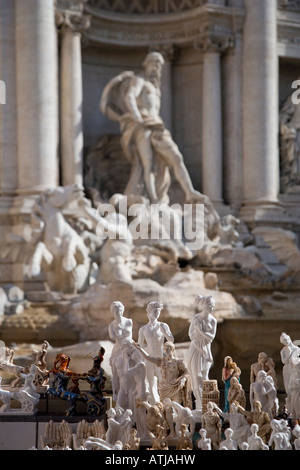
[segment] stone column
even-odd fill
[[[57,151],[58,141],[57,52],[54,0],[16,0],[16,67],[18,126],[18,191],[20,195],[30,195],[38,193],[48,187],[56,186],[58,182],[58,168]]]
[[[17,117],[16,94],[16,68],[15,59],[16,55],[15,40],[15,1],[0,0],[0,80],[5,84],[5,104],[0,101],[0,184],[1,206],[2,207],[9,203],[9,198],[15,195],[18,184],[17,140]]]
[[[273,0],[245,0],[246,14],[244,29],[243,70],[243,186],[244,190],[243,199],[245,205],[255,205],[263,203],[276,203],[279,189],[279,163],[278,140],[278,67],[277,44],[277,2]]]
[[[228,45],[228,38],[219,38],[207,37],[195,46],[202,49],[203,53],[203,77],[202,100],[203,105],[202,120],[202,165],[203,187],[203,193],[210,197],[211,201],[217,206],[223,204],[223,156],[222,147],[223,143],[222,130],[222,105],[221,82],[221,69],[220,62],[221,54]]]
[[[57,16],[57,20],[61,33],[60,83],[61,142],[61,184],[65,186],[76,183],[82,186],[83,180],[83,139],[82,116],[82,103],[83,99],[82,78],[81,41],[82,32],[90,25],[90,17],[76,12],[62,12]]]

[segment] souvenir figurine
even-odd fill
[[[290,441],[291,437],[291,431],[287,424],[286,420],[282,419],[271,419],[271,428],[272,430],[268,445],[271,449],[274,444],[274,450],[292,450],[292,446]]]
[[[226,356],[224,359],[224,365],[222,369],[222,380],[224,383],[225,388],[224,393],[225,406],[223,411],[226,413],[229,412],[230,406],[230,404],[228,400],[228,391],[230,387],[231,378],[236,377],[239,381],[240,379],[241,371],[237,364],[233,361],[231,356]]]
[[[251,437],[250,435],[247,441],[247,442],[249,446],[249,450],[269,450],[269,448],[258,435],[258,425],[255,423],[253,423],[250,428],[251,432]]]
[[[251,433],[250,430],[250,426],[245,417],[245,416],[238,412],[238,407],[234,402],[230,408],[230,413],[221,412],[223,411],[214,403],[214,407],[218,413],[225,421],[229,422],[229,425],[233,433],[233,438],[237,443],[239,447],[242,442],[246,442]]]
[[[197,447],[201,450],[212,450],[211,445],[211,439],[207,437],[207,433],[206,429],[202,428],[201,428],[199,432],[199,433],[201,437],[202,438],[197,441]]]
[[[158,301],[153,301],[148,304],[146,310],[149,321],[146,325],[142,326],[139,330],[138,337],[138,343],[151,357],[163,357],[163,345],[165,340],[173,342],[174,338],[168,325],[158,320],[162,309],[163,309],[163,304]],[[149,398],[150,402],[154,403],[160,400],[157,385],[161,375],[160,369],[154,364],[147,361],[146,366],[147,378],[149,385],[149,390],[150,394]]]
[[[258,354],[258,358],[257,362],[251,365],[250,370],[250,383],[254,383],[257,379],[257,375],[260,370],[264,370],[269,375],[273,378],[274,383],[276,390],[277,388],[277,379],[275,369],[275,364],[272,358],[268,356],[265,352],[262,352]]]
[[[216,410],[215,411],[214,402],[207,402],[207,410],[202,416],[202,429],[205,429],[207,436],[211,441],[212,450],[219,450],[221,439],[221,422],[220,417]]]
[[[274,418],[277,414],[279,407],[276,388],[275,388],[273,380],[271,376],[267,374],[264,370],[260,370],[257,375],[257,380],[250,385],[249,399],[250,401],[252,411],[253,409],[253,405],[255,401],[259,401],[262,406],[262,410],[268,412],[270,419]]]
[[[283,381],[286,394],[286,406],[289,411],[291,407],[289,402],[291,394],[290,396],[289,384],[293,366],[291,361],[291,357],[295,356],[299,356],[300,352],[299,346],[294,344],[291,339],[289,335],[282,331],[280,338],[280,342],[284,345],[280,352],[281,360],[283,364],[282,373],[283,377]]]
[[[238,411],[246,416],[249,422],[257,423],[258,427],[258,436],[263,439],[264,444],[267,444],[270,438],[271,430],[270,424],[271,420],[268,413],[262,410],[262,404],[258,401],[254,401],[253,406],[253,411],[247,411],[239,405],[237,405]]]
[[[132,341],[132,319],[126,318],[124,316],[125,307],[120,301],[115,301],[111,303],[110,311],[114,317],[114,319],[109,325],[108,330],[110,339],[114,344],[110,359],[110,364],[112,371],[112,380],[113,396],[113,400],[116,401],[119,390],[119,384],[120,378],[117,371],[115,364],[118,359],[122,356],[122,346],[124,341]]]
[[[217,321],[213,314],[215,303],[214,299],[210,296],[204,296],[198,295],[195,300],[195,302],[200,312],[195,314],[192,318],[188,333],[191,340],[188,353],[187,367],[191,374],[192,388],[196,401],[196,408],[200,410],[202,409],[202,399],[203,381],[208,380],[209,378],[209,373],[213,360],[211,349],[211,344],[215,337],[217,328]]]
[[[231,450],[238,450],[238,446],[237,442],[233,439],[234,432],[229,426],[224,432],[225,436],[225,440],[223,440],[220,444],[219,450],[224,450],[222,449]]]
[[[246,406],[246,397],[245,392],[242,387],[242,386],[239,381],[236,377],[232,377],[230,381],[230,386],[228,392],[227,398],[230,405],[235,402],[242,406],[244,409]]]
[[[190,432],[188,428],[188,424],[182,423],[180,425],[180,433],[177,440],[176,450],[193,450],[193,444],[192,440],[190,436]]]

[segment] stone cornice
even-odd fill
[[[167,45],[185,45],[189,44],[193,45],[195,41],[199,40],[208,33],[217,36],[226,38],[240,32],[244,21],[244,9],[225,7],[212,4],[205,4],[200,7],[178,13],[152,14],[144,15],[124,14],[105,11],[95,8],[86,3],[85,12],[92,16],[91,26],[85,35],[89,41],[102,44],[113,45],[128,47],[132,46],[151,47],[162,44]]]
[[[300,58],[300,12],[295,12],[283,10],[278,10],[277,14],[278,36],[278,51],[279,55],[286,56],[293,58]]]

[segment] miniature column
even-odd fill
[[[59,16],[61,32],[61,65],[60,70],[61,88],[60,99],[61,105],[60,109],[61,115],[61,181],[64,186],[76,183],[82,186],[83,180],[83,140],[82,117],[82,103],[83,99],[82,78],[81,39],[83,30],[89,27],[90,21],[90,17],[81,13],[65,12]]]
[[[243,198],[245,204],[271,202],[276,202],[279,188],[279,163],[278,140],[278,67],[277,44],[277,2],[273,0],[245,0],[246,14],[244,29],[243,74],[243,181],[244,194]]]
[[[58,140],[57,53],[54,0],[16,0],[16,69],[18,125],[18,191],[20,195],[35,194],[49,187],[56,186],[58,182],[58,169],[57,152]]]

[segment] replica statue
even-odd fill
[[[264,370],[267,374],[271,376],[274,382],[274,384],[277,390],[277,381],[275,369],[275,364],[272,358],[268,357],[268,355],[264,352],[262,352],[258,354],[258,361],[250,366],[250,383],[254,383],[257,379],[257,375],[260,370]]]
[[[191,374],[192,388],[196,401],[196,408],[200,410],[202,409],[202,398],[203,382],[209,379],[209,373],[213,360],[211,349],[211,344],[216,335],[217,325],[217,321],[212,314],[215,306],[215,300],[210,296],[204,296],[198,295],[195,300],[197,307],[200,311],[193,316],[189,329],[189,336],[191,340],[188,352],[187,366]]]
[[[291,339],[289,335],[282,331],[280,338],[280,342],[284,345],[280,352],[281,360],[283,364],[282,372],[283,378],[283,382],[286,394],[286,405],[288,410],[292,409],[291,408],[290,399],[291,399],[291,395],[289,387],[291,375],[292,375],[293,369],[292,357],[298,357],[300,353],[300,349],[299,346],[294,344]]]
[[[224,359],[224,365],[222,369],[222,380],[225,386],[224,395],[225,403],[224,412],[229,412],[230,406],[228,399],[228,393],[230,386],[231,382],[231,378],[235,377],[239,380],[241,374],[241,370],[233,360],[231,356],[226,356]]]
[[[40,436],[42,449],[48,448],[54,450],[60,450],[68,448],[71,448],[72,444],[73,436],[71,425],[64,420],[60,423],[54,423],[52,419],[46,423],[44,434]]]
[[[258,425],[255,423],[253,423],[250,428],[251,432],[251,436],[249,437],[247,441],[248,445],[249,445],[248,450],[269,450],[269,449],[268,445],[264,443],[262,439],[258,435]]]
[[[268,444],[272,449],[274,445],[274,450],[292,450],[292,446],[290,441],[291,437],[291,429],[289,428],[285,419],[272,419],[270,424],[272,430],[270,438]]]
[[[232,403],[236,403],[245,408],[246,404],[246,396],[242,386],[237,378],[238,377],[232,377],[230,383],[230,387],[228,391],[228,397],[227,397],[230,407]]]
[[[173,342],[174,338],[168,325],[166,323],[158,321],[162,308],[163,310],[163,304],[158,301],[152,301],[147,305],[146,310],[149,321],[146,325],[142,326],[139,330],[138,337],[138,343],[149,355],[154,357],[163,356],[163,345],[165,340]],[[149,387],[150,395],[149,399],[153,404],[160,400],[157,387],[157,384],[161,376],[160,369],[154,364],[147,361],[146,365],[147,375],[147,379],[149,383]]]
[[[300,115],[299,106],[293,102],[292,95],[286,99],[281,108],[279,116],[280,128],[280,141],[281,173],[282,190],[285,192],[293,191],[294,187],[300,185]]]
[[[234,451],[238,450],[238,445],[236,441],[235,441],[233,437],[234,435],[234,431],[229,426],[224,432],[225,436],[225,440],[223,440],[220,444],[219,450],[227,450],[231,451],[234,450]]]
[[[159,401],[154,404],[152,404],[148,401],[137,400],[137,408],[144,407],[146,411],[147,437],[151,439],[155,436],[156,430],[156,425],[163,426],[167,430],[171,429],[166,420],[166,415],[163,403]]]
[[[238,406],[234,402],[230,408],[230,413],[224,413],[215,403],[214,406],[218,413],[225,421],[229,422],[229,425],[233,433],[233,439],[237,442],[238,448],[244,442],[246,442],[251,433],[250,430],[250,426],[246,419],[244,415],[240,414],[238,410]]]
[[[219,415],[215,409],[214,402],[207,402],[207,410],[202,416],[202,429],[205,429],[208,438],[210,439],[211,443],[212,450],[218,450],[220,445],[221,439],[221,421]]]
[[[250,401],[252,411],[255,403],[253,402],[259,401],[262,406],[262,410],[268,412],[270,419],[273,419],[277,415],[279,407],[276,388],[275,387],[274,382],[271,376],[267,374],[264,370],[260,370],[257,375],[257,380],[250,385],[249,399]]]
[[[36,392],[36,388],[34,384],[34,381],[36,373],[36,367],[33,363],[30,368],[28,373],[20,372],[21,377],[24,379],[24,384],[20,388],[15,391],[6,390],[1,388],[2,380],[2,376],[0,376],[0,401],[3,403],[0,409],[0,413],[28,414],[33,414],[37,412],[37,408],[40,398],[40,394]],[[12,400],[16,400],[20,404],[20,408],[12,407]]]
[[[175,433],[173,433],[173,426],[170,427],[170,437],[177,436],[177,437],[181,436],[181,427],[184,423],[187,427],[185,434],[187,437],[192,438],[194,434],[195,430],[196,423],[196,419],[192,409],[188,407],[184,407],[178,403],[167,398],[163,400],[164,409],[167,410],[171,408],[173,409],[173,421],[175,425]]]
[[[197,445],[198,449],[203,450],[212,450],[211,445],[211,439],[207,437],[207,433],[206,429],[202,428],[199,431],[199,433],[201,437],[202,438],[197,441]]]
[[[101,112],[120,124],[121,134],[121,143],[124,154],[133,165],[131,176],[124,194],[140,194],[141,181],[144,181],[145,193],[152,203],[165,202],[170,183],[170,176],[169,169],[172,169],[177,180],[184,192],[186,202],[203,201],[203,196],[194,189],[182,157],[177,145],[173,141],[170,133],[166,128],[160,115],[161,97],[160,85],[162,68],[164,63],[164,57],[159,52],[150,52],[146,57],[143,63],[143,70],[138,76],[131,72],[124,72],[111,80],[104,89],[100,103]]]
[[[32,209],[30,233],[23,236],[11,234],[1,243],[0,257],[5,260],[12,257],[13,261],[24,264],[27,268],[27,274],[30,278],[37,277],[44,271],[48,286],[51,291],[71,294],[84,291],[89,284],[91,264],[90,251],[82,238],[66,219],[63,211],[83,196],[83,188],[75,184],[68,186],[61,186],[44,191],[36,201]]]
[[[114,320],[109,324],[108,330],[110,339],[114,344],[110,359],[110,365],[112,369],[112,379],[113,395],[113,399],[116,400],[118,395],[120,378],[118,376],[115,366],[117,360],[122,354],[122,348],[124,341],[132,340],[132,319],[128,319],[123,316],[125,309],[124,305],[118,301],[114,301],[111,305],[110,310],[113,316],[114,316]]]
[[[258,425],[258,436],[263,439],[264,444],[267,444],[269,440],[271,432],[271,428],[270,424],[271,420],[268,413],[262,410],[262,404],[258,401],[254,401],[253,406],[253,411],[248,411],[244,408],[237,404],[238,411],[246,416],[246,417],[249,422],[254,423]]]
[[[193,442],[189,432],[188,425],[184,423],[181,423],[180,428],[180,434],[177,440],[176,450],[193,450]]]
[[[164,351],[163,357],[151,357],[139,344],[135,343],[136,348],[140,351],[147,361],[149,361],[161,368],[161,379],[158,385],[160,400],[163,402],[165,398],[169,398],[170,400],[178,403],[184,407],[188,407],[192,408],[191,391],[191,380],[189,372],[184,363],[181,359],[176,359],[174,355],[175,347],[173,343],[168,341],[164,343],[163,347]],[[172,413],[171,408],[166,410],[166,419],[168,423],[172,423]]]
[[[291,415],[292,419],[299,423],[300,417],[300,350],[298,355],[294,354],[291,358],[291,364],[292,364],[290,377],[289,384],[289,395],[288,400],[290,408],[288,410],[289,414]]]

